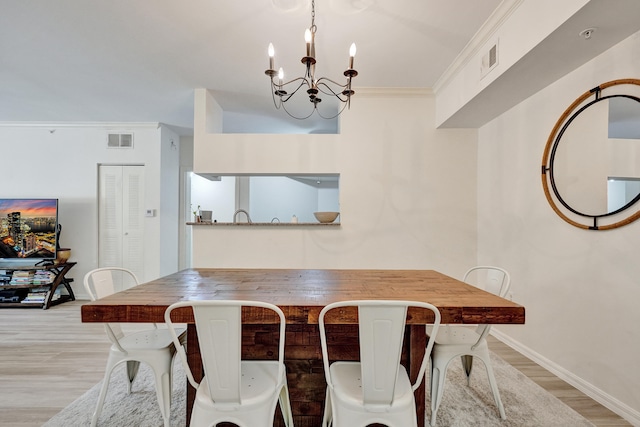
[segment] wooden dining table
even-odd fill
[[[387,299],[429,302],[440,310],[442,324],[523,324],[525,320],[525,307],[492,294],[433,270],[383,270],[361,269],[342,270],[322,269],[229,269],[193,268],[180,271],[83,305],[81,309],[83,322],[164,322],[164,312],[171,303],[192,300],[256,300],[275,304],[283,310],[287,320],[285,359],[290,397],[296,427],[316,427],[321,425],[326,384],[322,365],[318,321],[320,310],[329,303],[347,300]],[[243,311],[243,358],[277,358],[277,331],[274,319],[264,316],[264,312],[247,309]],[[416,379],[426,346],[425,324],[433,320],[427,312],[409,311],[402,360],[412,380]],[[329,349],[330,354],[341,360],[358,360],[357,331],[357,315],[348,311],[328,319],[333,333],[340,336]],[[187,324],[187,358],[197,381],[203,376],[196,330],[192,313],[184,310],[171,317],[173,321]],[[415,393],[419,427],[425,426],[425,381]],[[187,382],[187,426],[196,392]],[[274,420],[274,426],[285,425],[277,415]]]

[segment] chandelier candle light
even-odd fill
[[[315,0],[312,0],[311,26],[305,32],[306,54],[301,60],[306,69],[303,77],[296,78],[284,83],[284,72],[281,66],[277,72],[274,67],[274,59],[275,51],[272,43],[268,45],[269,69],[264,72],[270,77],[274,104],[278,110],[282,105],[285,112],[291,117],[302,120],[308,118],[317,110],[319,116],[325,119],[332,119],[341,114],[345,107],[350,105],[351,96],[355,93],[351,87],[352,78],[359,74],[353,67],[354,57],[356,53],[356,46],[353,42],[349,51],[349,65],[347,70],[343,73],[347,80],[346,84],[342,85],[326,77],[315,78],[315,35],[317,28],[315,24]],[[307,93],[313,106],[310,113],[305,116],[297,116],[288,111],[285,104],[303,86],[307,87]],[[318,109],[318,105],[322,100],[320,94],[335,97],[342,105],[336,114],[331,116],[324,116]],[[286,92],[285,87],[291,87],[295,89],[290,93]],[[279,77],[276,83],[275,76]]]

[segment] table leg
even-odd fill
[[[200,357],[199,343],[195,324],[187,324],[187,359],[191,370],[195,380],[199,382],[203,376],[202,363]],[[187,380],[186,388],[187,386],[186,395],[186,426],[190,425],[191,414],[193,407],[193,403],[195,399],[196,391]]]
[[[426,347],[427,341],[424,325],[410,325],[409,350],[409,373],[412,383],[416,381],[419,372]],[[415,390],[414,395],[416,404],[417,418],[417,423],[418,427],[425,427],[425,422],[426,386],[425,382],[426,378],[424,378],[419,388]]]

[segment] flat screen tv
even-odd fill
[[[58,245],[58,199],[0,199],[0,261],[30,261],[37,263],[43,260],[52,260],[56,258],[56,252]]]

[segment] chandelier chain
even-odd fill
[[[312,9],[311,18],[312,16],[310,31],[315,34],[317,28],[315,24],[315,0],[312,0]]]

